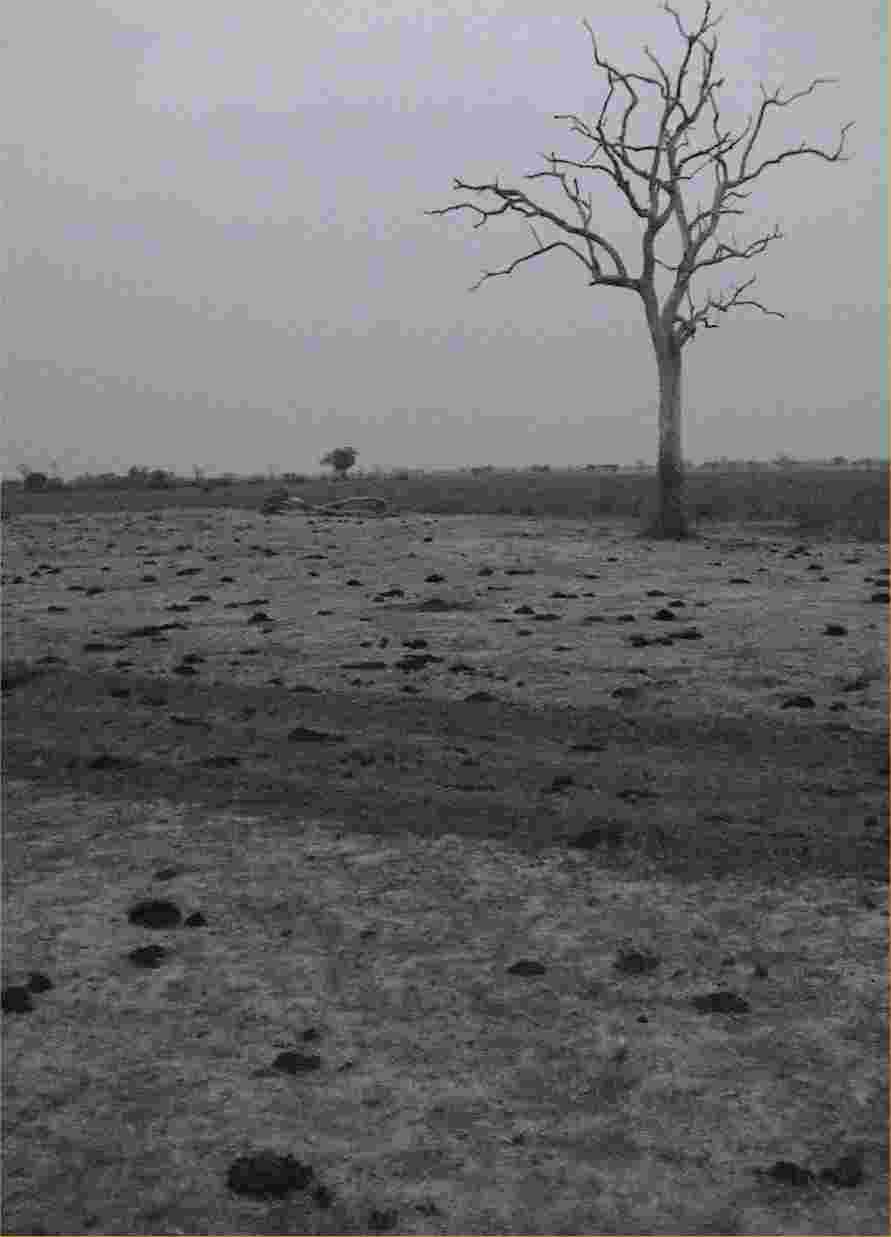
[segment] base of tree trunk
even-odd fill
[[[656,514],[644,527],[641,535],[654,540],[666,540],[683,541],[696,539],[696,535],[691,529],[687,520],[683,517],[679,522],[675,519],[668,521]]]

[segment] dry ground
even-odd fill
[[[779,529],[724,527],[687,546],[649,544],[618,524],[474,517],[343,520],[173,510],[8,520],[4,548],[5,984],[20,992],[35,971],[52,983],[4,1015],[4,1233],[60,1233],[879,1233],[887,1231],[887,752],[884,546],[793,541]],[[279,1199],[250,1199],[226,1188],[231,1162],[261,1147],[290,1154],[313,1170],[311,1182]],[[194,924],[152,929],[127,918],[144,899],[169,901]]]

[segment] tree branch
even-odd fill
[[[755,307],[766,315],[785,318],[785,314],[779,311],[769,309],[761,302],[751,298],[744,298],[743,294],[757,281],[755,275],[724,294],[717,296],[709,293],[705,302],[699,309],[695,307],[689,289],[685,290],[689,313],[675,315],[675,334],[681,347],[694,337],[699,326],[709,329],[717,329],[719,323],[709,320],[709,315],[716,313],[726,313],[735,308],[744,307]]]
[[[760,159],[755,153],[771,110],[791,107],[834,79],[817,76],[804,89],[788,94],[760,86],[761,102],[737,130],[722,125],[720,95],[726,79],[716,73],[718,38],[713,32],[723,18],[713,15],[712,0],[704,0],[700,19],[688,29],[674,4],[665,0],[660,7],[671,18],[683,48],[674,71],[646,45],[643,50],[653,72],[625,72],[603,54],[590,22],[581,22],[591,44],[594,67],[606,82],[599,110],[590,121],[570,111],[554,114],[590,147],[586,156],[542,155],[544,169],[526,174],[525,180],[554,182],[572,209],[564,215],[515,188],[503,187],[498,180],[477,185],[454,180],[454,189],[467,191],[472,197],[427,214],[471,211],[476,229],[503,215],[518,214],[531,228],[537,246],[502,269],[485,272],[474,288],[491,278],[511,273],[521,264],[556,249],[567,249],[586,266],[592,284],[630,288],[642,296],[650,329],[661,339],[669,332],[682,345],[700,328],[716,327],[714,316],[745,305],[775,316],[784,316],[743,295],[755,280],[745,281],[723,296],[709,295],[699,309],[692,303],[691,284],[698,271],[727,262],[754,260],[783,235],[779,226],[745,244],[720,238],[723,225],[747,212],[748,186],[768,169],[805,154],[833,163],[847,161],[846,139],[853,122],[842,125],[836,146],[828,150],[806,142]],[[588,176],[602,184],[604,177],[618,190],[635,217],[642,222],[640,275],[630,275],[618,248],[595,227],[595,197],[581,182]],[[681,256],[674,264],[656,252],[657,241],[670,220],[678,228]],[[642,137],[635,131],[644,114],[643,102],[649,90],[658,103],[655,131]],[[657,270],[671,272],[675,278],[660,308],[655,283]],[[555,241],[539,235],[532,221],[547,224],[561,234]]]
[[[513,211],[528,220],[541,220],[583,241],[588,251],[587,257],[573,245],[565,241],[552,243],[518,259],[510,268],[486,273],[474,289],[488,278],[507,273],[522,262],[555,248],[567,248],[583,261],[591,276],[591,284],[604,284],[621,287],[636,288],[636,281],[630,278],[622,256],[613,244],[589,226],[593,210],[593,200],[583,197],[577,179],[571,188],[565,175],[555,167],[545,172],[532,174],[527,179],[548,176],[557,179],[566,195],[573,204],[581,220],[576,225],[534,200],[522,191],[502,186],[496,181],[475,185],[455,179],[453,187],[482,196],[490,193],[502,202],[500,206],[487,207],[471,201],[463,201],[444,208],[424,212],[430,215],[445,215],[455,211],[472,210],[478,217],[473,227],[482,227],[491,219]],[[615,274],[604,273],[598,249],[611,259],[615,269]]]

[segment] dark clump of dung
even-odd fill
[[[227,1187],[235,1193],[257,1197],[281,1197],[293,1191],[304,1189],[314,1180],[314,1172],[310,1167],[299,1162],[289,1155],[280,1155],[266,1150],[235,1159],[227,1172]]]
[[[179,926],[182,918],[180,911],[174,903],[168,900],[160,899],[153,899],[140,902],[133,906],[128,913],[129,922],[138,926],[154,929],[169,929]]]
[[[128,956],[130,961],[136,966],[146,969],[157,969],[165,959],[168,951],[158,944],[149,946],[139,947],[129,952]]]
[[[545,965],[538,961],[529,959],[521,959],[507,968],[509,974],[516,975],[522,977],[530,977],[542,975],[547,971]]]
[[[694,997],[692,1003],[695,1009],[701,1013],[723,1013],[742,1014],[750,1011],[750,1005],[746,999],[731,991],[719,990],[711,993]]]
[[[33,1002],[31,998],[31,993],[28,987],[17,985],[11,985],[3,988],[0,998],[0,1007],[3,1013],[27,1013],[33,1011]]]
[[[644,949],[631,948],[619,950],[613,969],[625,974],[634,975],[647,974],[658,968],[661,960],[656,954]]]

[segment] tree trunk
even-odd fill
[[[665,539],[683,540],[689,533],[684,508],[684,482],[681,434],[682,355],[680,346],[671,338],[656,345],[656,350],[659,380],[659,440],[658,475],[659,507],[651,532],[655,536]]]

